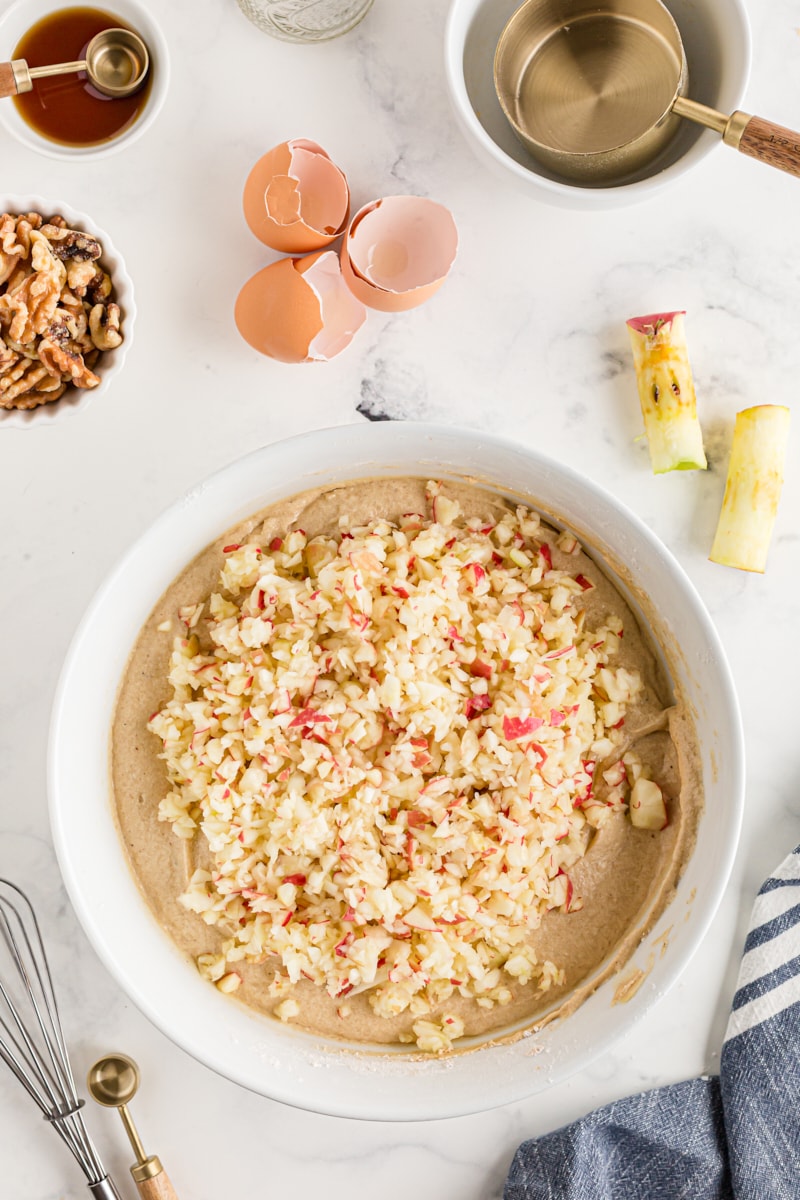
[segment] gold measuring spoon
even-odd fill
[[[120,1052],[100,1058],[91,1068],[87,1078],[89,1091],[95,1101],[106,1107],[117,1107],[124,1126],[136,1156],[136,1163],[129,1169],[143,1200],[178,1200],[173,1188],[158,1157],[146,1155],[137,1131],[127,1107],[138,1089],[140,1080],[138,1067],[132,1059]]]
[[[140,89],[146,80],[150,64],[147,46],[135,32],[121,28],[112,28],[100,32],[87,44],[85,60],[61,64],[30,68],[24,58],[0,64],[0,98],[31,91],[35,79],[80,71],[84,71],[95,88],[104,95],[113,98],[127,97]]]

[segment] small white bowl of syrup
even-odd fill
[[[136,0],[113,0],[109,7],[69,6],[54,0],[17,0],[0,18],[0,60],[23,59],[32,67],[83,59],[87,44],[96,33],[111,27],[131,28],[143,38],[150,54],[150,70],[142,88],[130,97],[113,99],[99,94],[83,72],[35,80],[33,91],[0,100],[0,123],[16,140],[45,155],[62,160],[97,158],[119,150],[141,137],[151,125],[163,105],[169,86],[169,57],[165,37],[148,9]]]

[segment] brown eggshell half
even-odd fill
[[[324,251],[297,259],[285,258],[260,270],[245,283],[237,298],[234,315],[237,327],[243,338],[255,349],[271,358],[288,363],[326,361],[345,349],[366,319],[366,310],[347,288],[342,278],[338,256],[332,251]]]
[[[295,139],[281,144],[265,154],[254,166],[246,180],[243,197],[243,210],[248,226],[257,238],[271,248],[290,254],[304,253],[328,246],[344,231],[349,214],[349,189],[344,174],[317,143],[304,139]]]
[[[456,256],[458,237],[454,219],[447,208],[429,199],[412,196],[394,196],[374,201],[360,209],[349,226],[342,248],[342,273],[353,294],[368,307],[388,312],[404,311],[420,305],[438,290],[448,273]]]

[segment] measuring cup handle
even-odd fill
[[[747,119],[747,114],[738,113],[733,116],[741,118],[741,131],[738,136],[737,148],[743,153],[760,161],[800,178],[800,133],[778,125],[756,116]]]
[[[177,1200],[176,1194],[166,1172],[162,1170],[159,1174],[150,1179],[137,1182],[137,1186],[141,1200]]]
[[[22,93],[32,90],[33,84],[26,60],[20,59],[0,64],[0,98]]]
[[[17,83],[13,65],[11,62],[0,63],[0,97],[12,96],[17,94]]]

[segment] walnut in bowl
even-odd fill
[[[107,389],[111,379],[120,370],[131,339],[135,315],[132,282],[109,237],[86,216],[61,203],[53,203],[36,196],[0,197],[0,425],[23,427],[49,423],[59,415],[85,406],[92,395]]]

